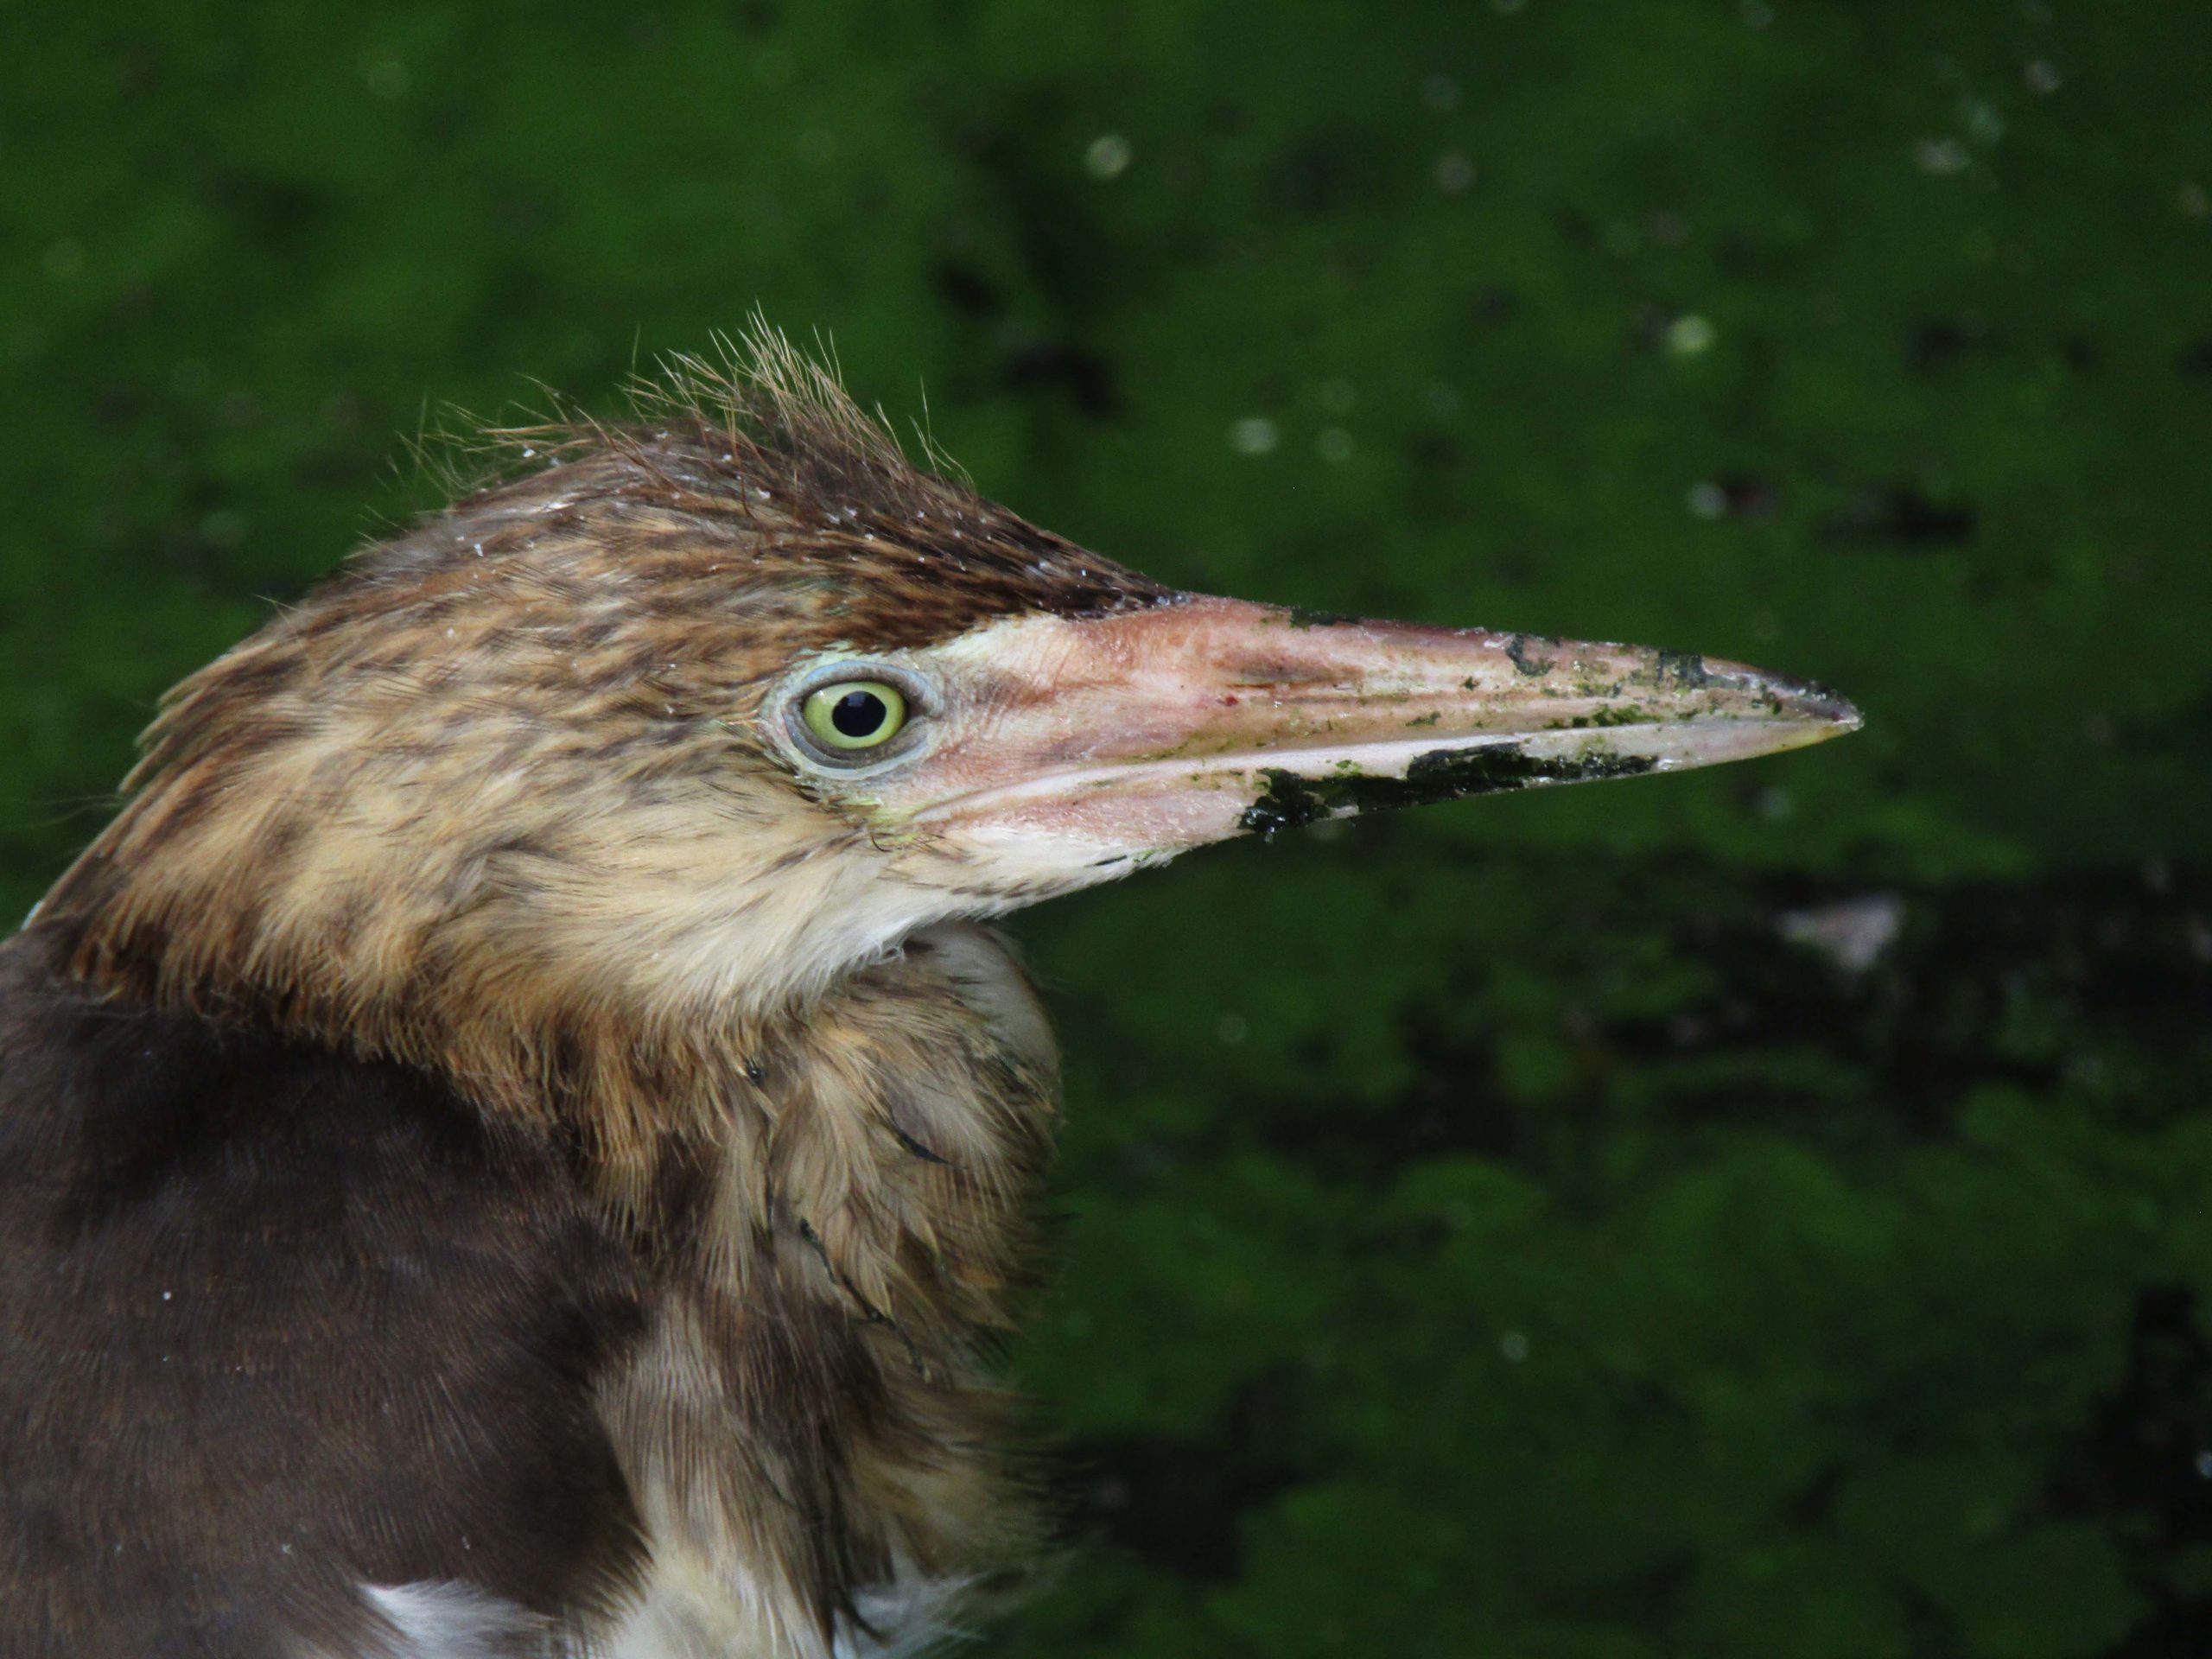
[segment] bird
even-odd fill
[[[674,358],[615,422],[569,410],[483,437],[484,479],[371,545],[163,699],[109,822],[0,950],[0,1659],[880,1659],[919,1652],[1001,1606],[1050,1541],[1027,1410],[1003,1377],[1005,1343],[1041,1269],[1030,1217],[1058,1114],[1058,1054],[1047,1014],[997,918],[1227,840],[1396,806],[1701,766],[1808,746],[1859,723],[1836,694],[1712,657],[1512,632],[1371,621],[1178,590],[1029,524],[855,404],[831,362],[760,325],[720,355]]]

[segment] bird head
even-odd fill
[[[823,369],[765,334],[728,371],[687,364],[632,425],[572,423],[509,435],[520,471],[358,556],[346,570],[170,694],[120,816],[50,895],[51,925],[73,927],[79,971],[202,1005],[250,1006],[406,1053],[450,1046],[455,1020],[505,1020],[509,1047],[543,1058],[594,1023],[681,1033],[732,1014],[768,1018],[945,918],[989,916],[1159,863],[1206,842],[1403,804],[1704,765],[1807,745],[1853,728],[1853,709],[1827,693],[1711,658],[1528,635],[1355,620],[1176,591],[1099,558],[908,461]]]

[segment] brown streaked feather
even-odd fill
[[[48,896],[31,931],[69,983],[112,1005],[436,1080],[500,1133],[573,1161],[582,1199],[643,1274],[637,1333],[586,1380],[652,1556],[603,1562],[620,1586],[596,1599],[642,1619],[737,1562],[754,1588],[740,1651],[824,1656],[887,1584],[999,1584],[1033,1532],[1011,1441],[1015,1412],[989,1363],[1030,1272],[1022,1205],[1048,1150],[1057,1086],[1050,1032],[1003,944],[957,925],[790,966],[785,958],[851,879],[824,850],[866,836],[766,757],[754,726],[764,687],[807,652],[898,649],[1033,610],[1084,615],[1176,597],[944,480],[916,471],[826,375],[772,340],[734,370],[685,363],[632,424],[571,423],[499,438],[534,463],[381,545],[169,696],[120,814]]]
[[[916,471],[824,371],[766,333],[724,368],[684,359],[644,400],[650,421],[613,426],[578,421],[493,435],[512,461],[552,461],[495,484],[353,559],[343,573],[166,698],[121,814],[50,893],[44,915],[77,938],[77,968],[92,980],[211,1010],[275,1007],[288,1027],[457,1071],[521,1111],[579,1092],[625,1134],[632,1113],[582,1080],[614,1063],[579,1060],[609,1027],[656,1016],[601,985],[557,984],[557,964],[515,959],[485,912],[575,875],[580,820],[619,810],[646,816],[675,797],[719,787],[716,810],[772,828],[790,782],[756,775],[734,789],[720,754],[758,750],[747,728],[764,680],[808,648],[894,649],[1029,609],[1078,613],[1172,600],[1172,592],[1039,530],[959,484]],[[799,887],[812,842],[774,849]],[[612,884],[639,872],[592,871]],[[693,1026],[696,1009],[664,1011]]]

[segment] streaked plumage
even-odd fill
[[[0,1656],[854,1655],[906,1649],[988,1605],[1036,1545],[1014,1410],[992,1366],[1031,1270],[1023,1206],[1048,1153],[1057,1093],[1046,1019],[989,917],[1244,830],[1382,804],[1723,759],[1816,741],[1853,721],[1824,695],[1699,658],[1531,639],[1325,621],[1164,589],[909,464],[823,372],[765,337],[732,374],[685,368],[632,424],[531,432],[523,470],[383,545],[171,694],[119,815],[0,954]],[[857,757],[820,748],[795,712],[824,679],[903,686],[912,727]]]

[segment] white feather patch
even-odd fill
[[[362,1655],[362,1659],[555,1659],[564,1651],[544,1619],[514,1604],[463,1583],[420,1582],[393,1586],[364,1586],[362,1595],[391,1633]]]
[[[912,1659],[949,1639],[967,1635],[957,1621],[957,1605],[970,1584],[963,1578],[930,1580],[905,1579],[861,1591],[856,1597],[857,1610],[874,1636],[842,1630],[833,1650],[833,1659]]]

